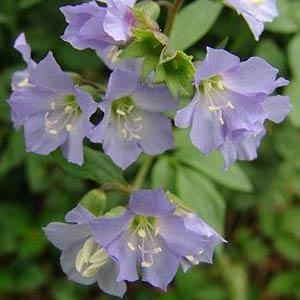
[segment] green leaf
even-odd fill
[[[300,117],[299,119],[300,111],[300,78],[298,79],[293,79],[291,80],[289,85],[285,90],[285,94],[286,94],[290,97],[292,105],[292,109],[288,116],[289,119],[295,127],[300,127]]]
[[[198,0],[186,6],[182,9],[176,17],[172,31],[170,37],[170,45],[172,49],[176,49],[183,50],[187,49],[200,39],[206,34],[217,19],[222,9],[222,4],[216,1],[206,0]]]
[[[292,2],[288,0],[278,0],[277,7],[278,5],[279,16],[274,19],[272,23],[266,23],[266,28],[271,31],[279,33],[286,34],[297,32],[299,30],[299,26],[296,21],[294,14],[294,6],[291,4]]]
[[[151,178],[151,186],[153,189],[162,187],[165,189],[163,190],[174,191],[175,189],[175,169],[173,163],[173,161],[167,156],[161,156],[156,162],[152,169]]]
[[[133,42],[128,45],[121,53],[119,56],[121,58],[144,58],[142,69],[142,77],[145,78],[151,71],[155,69],[160,59],[161,53],[167,42],[168,38],[164,34],[147,29],[138,29],[136,28],[132,30],[133,36]]]
[[[192,62],[193,57],[187,55],[181,51],[177,51],[171,55],[163,59],[162,59],[156,69],[154,81],[158,83],[165,82],[170,90],[174,96],[177,96],[180,92],[184,92],[186,94],[191,94],[193,90],[192,82],[194,77],[195,70],[194,66]]]
[[[225,210],[225,205],[224,200],[217,190],[213,183],[205,178],[202,174],[184,166],[179,166],[176,174],[177,178],[176,182],[177,190],[179,196],[184,203],[196,211],[200,217],[204,219],[211,226],[220,233],[223,232],[223,226]]]
[[[80,204],[97,217],[103,214],[105,210],[106,206],[106,196],[104,192],[98,189],[95,189],[90,191],[81,199]]]
[[[201,172],[216,182],[228,188],[240,191],[246,192],[250,192],[252,189],[252,185],[249,179],[243,171],[235,164],[233,165],[226,171],[223,170],[223,161],[222,156],[215,152],[207,156],[202,155],[197,149],[192,146],[188,147],[182,148],[175,152],[174,158],[179,162],[196,170]]]
[[[9,143],[5,149],[1,154],[0,161],[0,177],[4,175],[8,172],[15,167],[16,167],[22,163],[25,157],[24,142],[23,132],[21,131],[17,131],[19,132],[12,132]]]
[[[299,58],[300,48],[300,34],[297,34],[291,39],[288,45],[288,53],[289,65],[291,69],[293,76],[300,80],[300,62]]]
[[[125,182],[121,169],[116,166],[109,158],[108,156],[103,153],[99,151],[94,150],[84,146],[84,164],[81,166],[66,162],[68,161],[55,151],[54,157],[56,161],[62,169],[69,173],[73,176],[76,176],[80,178],[89,179],[101,184],[108,182]]]

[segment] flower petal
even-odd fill
[[[281,96],[280,95],[276,96],[273,96],[266,98],[262,105],[264,109],[268,113],[268,117],[267,118],[276,123],[279,123],[283,121],[286,116],[290,111],[292,107],[290,101],[289,97],[285,96]]]
[[[90,220],[94,218],[94,215],[92,214],[80,204],[78,204],[78,205],[66,214],[65,219],[66,222],[80,224],[85,224],[89,222]]]

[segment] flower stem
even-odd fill
[[[184,1],[185,0],[175,0],[175,1],[172,6],[169,10],[165,27],[165,34],[168,35],[170,34],[173,27],[173,26],[175,19],[177,13],[181,7]]]
[[[139,170],[136,177],[132,187],[133,190],[137,190],[138,189],[142,186],[145,179],[151,167],[154,160],[154,157],[152,156],[147,156],[143,164]]]
[[[102,186],[98,189],[102,191],[113,190],[118,190],[123,192],[131,194],[132,188],[129,184],[125,184],[117,182],[110,182],[102,185]]]

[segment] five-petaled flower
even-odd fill
[[[16,88],[8,101],[12,111],[12,119],[16,128],[24,124],[26,147],[27,151],[45,155],[49,154],[61,145],[64,156],[71,162],[81,165],[83,162],[83,148],[82,143],[84,138],[92,127],[89,119],[96,110],[97,105],[90,95],[75,87],[69,75],[63,72],[55,60],[51,52],[42,60],[38,64],[30,63],[30,47],[26,43],[21,47],[16,47],[22,54],[28,64],[28,69],[23,72],[24,77],[15,81]]]
[[[115,217],[102,217],[89,221],[95,240],[105,248],[108,254],[118,262],[120,270],[117,280],[123,280],[134,281],[138,279],[138,274],[141,274],[142,279],[161,289],[165,290],[170,282],[174,277],[180,263],[184,260],[188,263],[194,264],[200,261],[207,261],[207,258],[201,259],[202,254],[211,255],[210,249],[223,240],[219,240],[216,244],[212,231],[200,229],[197,218],[186,219],[185,215],[175,213],[176,207],[166,197],[162,189],[156,190],[139,190],[132,193],[127,210],[122,215]]]
[[[196,88],[195,96],[187,106],[177,112],[174,123],[181,128],[191,127],[190,137],[193,144],[206,155],[215,150],[221,151],[224,157],[226,168],[237,159],[250,160],[256,158],[256,150],[264,133],[264,120],[270,119],[278,122],[282,121],[291,108],[288,97],[275,96],[269,97],[277,87],[289,84],[284,78],[276,79],[278,71],[261,58],[253,57],[242,63],[237,57],[224,50],[208,48],[205,60],[197,65],[194,83]],[[275,120],[272,116],[276,116]]]
[[[147,85],[147,83],[142,84],[137,73],[124,70],[117,69],[112,72],[109,80],[107,93],[104,101],[100,102],[99,107],[104,113],[104,118],[89,134],[89,139],[94,142],[98,142],[103,144],[103,149],[112,159],[119,166],[124,169],[136,160],[142,151],[151,155],[159,154],[173,147],[173,141],[171,123],[169,119],[161,113],[168,110],[174,110],[177,106],[177,102],[166,87],[158,85],[154,87]]]
[[[100,288],[106,293],[117,296],[122,297],[126,290],[126,285],[124,281],[117,281],[118,271],[118,265],[113,259],[109,257],[105,249],[100,245],[96,243],[90,229],[89,222],[96,217],[82,206],[79,205],[66,215],[65,219],[67,223],[52,222],[43,229],[50,242],[62,251],[60,260],[63,271],[67,274],[69,280],[75,281],[80,284],[88,285],[97,282]]]
[[[256,40],[258,40],[264,28],[264,22],[272,22],[274,18],[278,16],[278,12],[276,4],[276,0],[224,0],[227,4],[231,6],[240,14],[244,17],[250,28]]]

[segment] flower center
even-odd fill
[[[76,270],[83,276],[88,278],[96,275],[101,267],[106,263],[108,259],[108,255],[102,247],[95,243],[94,239],[90,236],[85,242],[83,246],[78,253],[76,259]]]
[[[75,117],[81,114],[81,110],[74,95],[65,95],[64,97],[54,100],[50,104],[50,111],[45,114],[45,128],[46,132],[52,135],[58,135],[63,131],[72,132],[74,126],[72,125],[74,117]]]
[[[135,104],[130,97],[123,97],[116,100],[112,103],[112,113],[115,119],[116,119],[117,125],[120,135],[122,138],[130,141],[135,140],[140,140],[140,136],[139,134],[143,127],[142,123],[143,119],[141,111]]]
[[[156,223],[156,219],[152,217],[148,217],[142,216],[137,215],[134,219],[132,225],[133,230],[132,234],[131,239],[127,244],[128,248],[133,252],[138,251],[141,253],[141,267],[145,267],[148,268],[152,266],[154,262],[154,256],[162,251],[161,247],[158,246],[155,240],[159,232],[159,228]]]
[[[209,112],[217,112],[218,116],[218,118],[221,124],[224,125],[223,113],[223,109],[228,109],[226,108],[234,109],[234,107],[232,103],[225,97],[223,92],[224,90],[224,86],[223,81],[219,76],[215,76],[203,81],[200,85],[200,89],[203,93],[204,95],[205,103]]]

